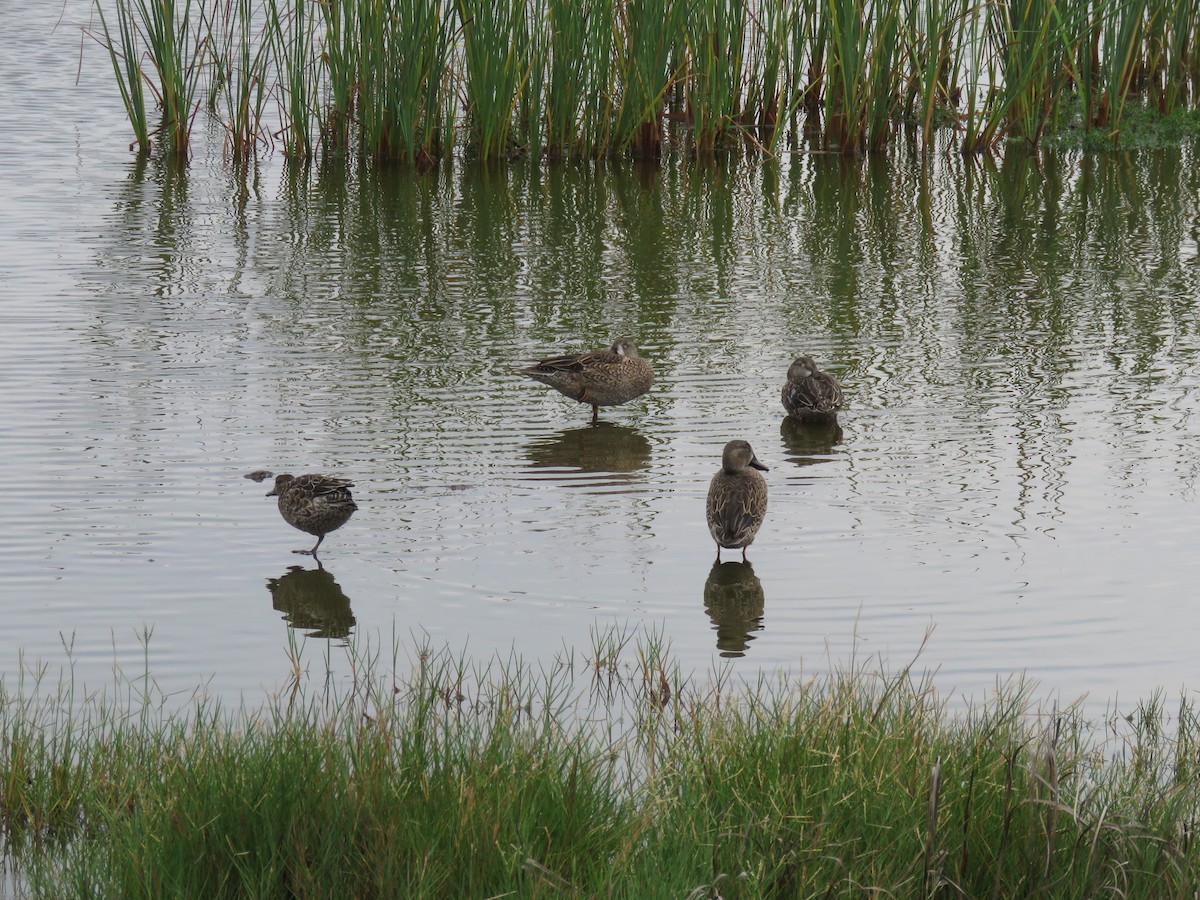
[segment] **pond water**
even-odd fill
[[[8,683],[41,660],[94,684],[147,665],[161,690],[253,698],[286,682],[290,629],[314,677],[348,677],[345,642],[433,643],[536,660],[589,645],[593,628],[656,629],[688,671],[730,665],[739,673],[817,672],[875,656],[896,667],[918,658],[947,693],[979,695],[1013,674],[1028,674],[1044,693],[1122,701],[1198,685],[1200,466],[1200,172],[1194,147],[1116,155],[1010,153],[1002,160],[896,155],[864,161],[795,153],[776,161],[499,167],[455,163],[429,175],[337,165],[290,173],[277,156],[239,173],[221,160],[220,135],[206,135],[187,170],[135,159],[107,60],[79,37],[89,7],[29,4],[0,31],[0,324],[0,479],[7,495],[0,539],[0,672]],[[538,356],[598,348],[627,334],[658,373],[651,393],[590,423],[590,409],[512,373]],[[728,439],[747,438],[769,470],[770,511],[745,567],[733,551],[718,568],[703,516],[706,487]],[[261,468],[352,477],[359,512],[322,545],[321,567],[291,550],[312,545],[244,473]],[[812,434],[786,421],[778,394],[789,362],[806,352],[845,383],[840,433]]]

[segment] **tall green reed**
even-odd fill
[[[847,154],[863,149],[879,150],[888,138],[897,99],[898,70],[894,64],[899,30],[900,0],[826,0],[825,10],[829,18],[827,69],[824,100],[824,146]]]
[[[286,156],[293,161],[306,162],[313,158],[315,136],[321,131],[321,89],[323,72],[319,66],[320,52],[318,25],[320,13],[313,7],[321,4],[312,0],[266,0],[266,16],[269,40],[278,77],[277,98],[280,117],[280,127],[276,135],[281,142]]]
[[[685,0],[617,0],[617,64],[616,80],[620,98],[615,112],[614,150],[631,152],[635,158],[650,159],[661,155],[665,98],[678,74],[678,66],[670,65],[683,39],[683,25],[687,8]]]
[[[547,0],[546,7],[548,30],[548,61],[545,98],[546,148],[550,156],[595,156],[606,150],[610,130],[614,0]]]
[[[359,27],[358,116],[363,154],[380,161],[391,160],[426,166],[448,151],[453,142],[454,102],[452,67],[453,8],[442,0],[369,0],[358,5]]]
[[[789,30],[794,20],[789,11],[791,5],[783,0],[764,0],[747,11],[753,23],[750,43],[746,56],[746,89],[743,105],[743,125],[757,128],[757,143],[769,152],[775,147],[780,133],[779,124],[788,120],[791,116],[794,93],[785,90],[785,73],[791,35]]]
[[[518,91],[516,128],[519,144],[523,145],[523,151],[535,160],[541,157],[546,136],[546,83],[550,65],[548,57],[549,44],[548,5],[549,0],[528,0],[525,14],[528,69]]]
[[[148,152],[151,145],[150,130],[143,81],[145,77],[141,64],[142,50],[139,31],[133,7],[125,3],[118,3],[116,15],[117,31],[116,40],[111,33],[101,0],[96,0],[95,8],[100,18],[102,38],[94,34],[108,54],[126,113],[134,132],[135,143],[142,154]]]
[[[124,101],[140,147],[147,147],[153,134],[162,135],[163,148],[182,160],[188,157],[191,130],[198,108],[197,97],[210,37],[203,30],[203,16],[193,17],[193,0],[183,0],[182,5],[176,0],[115,0],[115,14],[118,21],[119,51],[115,48],[102,14],[102,26]],[[146,76],[143,58],[149,61],[155,77],[146,80],[162,111],[161,124],[152,131],[147,131],[144,96],[138,75]],[[124,62],[118,67],[118,57]]]
[[[938,110],[950,111],[956,107],[961,91],[956,82],[962,67],[962,42],[961,32],[969,0],[908,0],[902,19],[907,22],[904,32],[904,44],[910,64],[908,95],[918,103],[914,117],[920,126],[923,146],[929,147],[934,143]]]
[[[267,143],[268,137],[263,131],[263,119],[269,86],[270,46],[261,29],[255,29],[254,0],[226,0],[215,5],[208,11],[200,9],[206,20],[206,28],[212,39],[212,72],[210,78],[210,89],[213,95],[212,105],[222,107],[221,118],[227,133],[231,154],[235,160],[244,160],[254,153],[258,145]]]
[[[1103,8],[1103,30],[1106,45],[1101,70],[1105,90],[1094,122],[1088,123],[1108,130],[1114,143],[1118,140],[1125,103],[1139,69],[1144,65],[1142,40],[1147,30],[1147,16],[1152,13],[1146,0],[1119,0]]]
[[[462,38],[462,51],[465,68],[464,90],[471,146],[481,159],[497,159],[508,155],[512,149],[509,145],[519,94],[530,71],[530,31],[525,0],[456,0]]]
[[[328,86],[328,109],[324,117],[322,139],[330,149],[340,150],[348,147],[358,85],[361,50],[360,10],[365,5],[355,0],[327,0],[317,6],[322,16],[324,38],[322,58],[325,66]]]
[[[687,94],[693,129],[693,149],[699,153],[710,153],[740,125],[742,93],[746,52],[745,44],[750,16],[749,4],[744,0],[693,0],[683,17],[689,61],[687,83]]]

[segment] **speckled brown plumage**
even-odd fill
[[[788,368],[787,379],[781,394],[783,404],[788,413],[803,422],[831,424],[836,422],[838,412],[845,403],[841,387],[832,376],[819,370],[812,357],[800,356]]]
[[[742,549],[744,560],[746,549],[753,541],[764,519],[767,507],[767,483],[757,470],[768,471],[767,467],[757,459],[749,443],[743,440],[734,440],[726,444],[722,457],[722,468],[712,478],[707,496],[706,515],[709,530],[718,547],[717,560],[722,549]]]
[[[593,409],[593,422],[598,421],[599,407],[623,404],[647,392],[654,382],[653,370],[648,361],[640,357],[633,342],[625,337],[614,341],[609,348],[592,352],[548,358],[516,371],[555,389],[580,403],[590,404]]]
[[[297,529],[318,537],[316,544],[309,550],[297,550],[293,552],[314,556],[325,536],[345,524],[357,508],[349,489],[355,485],[349,480],[318,474],[295,475],[281,474],[276,477],[273,490],[265,496],[278,496],[278,508],[284,520]]]

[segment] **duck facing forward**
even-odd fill
[[[345,524],[357,508],[349,489],[355,485],[349,480],[318,474],[299,475],[281,474],[275,478],[274,488],[266,496],[277,496],[279,512],[286,522],[296,528],[319,538],[311,550],[294,550],[295,553],[316,556],[317,550],[326,535]]]
[[[707,497],[706,514],[709,530],[718,547],[717,557],[719,561],[721,549],[741,549],[744,561],[747,547],[752,543],[764,519],[767,507],[767,483],[758,471],[768,471],[768,467],[759,461],[749,443],[743,440],[734,440],[727,443],[722,453],[722,468],[712,478]]]
[[[792,363],[787,372],[787,379],[781,394],[783,405],[789,414],[803,422],[825,424],[836,423],[838,413],[844,402],[841,386],[833,376],[819,370],[812,357],[800,356]]]
[[[618,338],[608,349],[544,359],[530,366],[518,369],[519,373],[554,388],[563,394],[581,403],[590,404],[593,409],[593,423],[598,422],[599,407],[621,405],[646,393],[653,384],[654,374],[648,361],[640,357],[633,342],[626,338]]]

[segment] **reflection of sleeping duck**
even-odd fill
[[[631,473],[648,467],[652,450],[650,442],[637,430],[626,426],[605,422],[600,422],[594,425],[568,429],[532,442],[525,449],[532,466],[540,468],[557,468],[588,472]]]
[[[723,657],[743,657],[750,641],[754,640],[752,633],[763,628],[765,601],[762,585],[750,562],[715,562],[704,586],[704,605],[717,633],[717,647]]]
[[[312,629],[306,636],[318,638],[345,639],[350,633],[356,621],[351,609],[350,601],[330,573],[323,568],[307,569],[293,565],[282,577],[268,579],[267,585],[272,595],[273,608],[282,612],[290,627],[300,630]]]
[[[821,423],[803,422],[791,416],[785,416],[781,422],[780,435],[785,445],[793,455],[793,461],[801,465],[827,461],[819,458],[833,454],[835,446],[841,443],[843,436],[843,428],[836,423]]]

